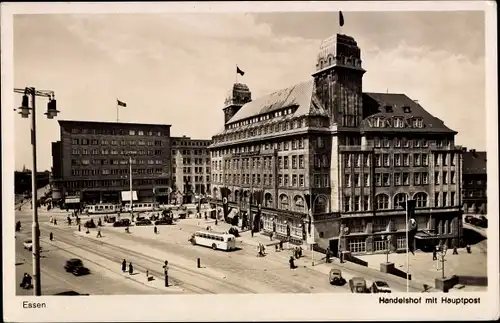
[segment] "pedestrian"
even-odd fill
[[[453,255],[458,255],[458,251],[456,246],[454,246],[453,249]]]
[[[101,230],[99,229],[96,237],[98,238],[102,237],[101,232]]]
[[[280,250],[281,251],[283,251],[283,240],[280,240],[279,244]]]
[[[132,275],[133,273],[133,266],[131,262],[129,264],[129,275]]]
[[[290,269],[295,269],[296,267],[295,263],[294,262],[294,258],[295,257],[291,256],[289,261]]]
[[[89,234],[90,232],[88,227],[87,226],[86,234]]]
[[[51,231],[49,234],[49,240],[52,241],[53,239],[53,234]]]
[[[122,272],[126,272],[126,261],[127,260],[123,259],[122,266]]]
[[[216,227],[218,225],[218,221],[216,217],[215,222]]]
[[[437,247],[433,249],[433,261],[436,260],[437,260],[437,252],[438,246],[435,246]]]
[[[164,270],[165,286],[165,287],[169,287],[168,274],[168,269],[169,269],[168,265],[168,261],[165,261],[164,264],[163,268]]]
[[[251,237],[255,236],[254,235],[254,232],[252,228],[251,230]]]
[[[469,244],[468,243],[466,247],[467,253],[471,253],[471,245]]]
[[[57,225],[57,219],[54,218],[54,225]]]
[[[273,232],[271,232],[270,235],[270,239],[272,242],[273,238]]]
[[[82,225],[78,224],[78,229],[79,233],[81,230],[81,226]]]
[[[275,251],[278,252],[279,250],[279,248],[277,244],[275,244]]]
[[[299,254],[299,258],[302,257],[302,250],[303,250],[301,246],[299,246],[299,252],[298,250]]]
[[[158,232],[158,230],[155,224],[154,229],[154,233],[157,234]]]

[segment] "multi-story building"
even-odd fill
[[[253,100],[248,86],[236,83],[225,102],[224,129],[214,136],[211,147],[212,165],[212,192],[219,207],[227,202],[229,208],[238,210],[244,223],[249,220],[255,229],[295,243],[313,243],[322,248],[330,247],[335,254],[340,250],[359,253],[406,249],[406,215],[400,203],[409,198],[417,201],[416,217],[418,232],[415,237],[417,247],[442,243],[458,243],[461,235],[461,148],[454,145],[455,131],[451,130],[439,119],[431,115],[417,102],[402,94],[362,93],[362,78],[365,71],[361,65],[360,50],[355,40],[349,36],[338,34],[322,42],[317,59],[316,69],[310,80]]]
[[[182,137],[172,137],[172,174],[173,190],[177,199],[177,203],[191,203],[197,201],[196,196],[203,196],[210,192],[210,154],[208,148],[212,140],[194,139],[184,136]]]
[[[132,184],[134,200],[145,201],[156,201],[167,204],[171,185],[171,159],[170,125],[81,121],[59,121],[60,129],[60,141],[53,144],[53,193],[55,197],[70,197],[72,203],[119,203],[131,200],[129,193],[130,175],[129,169],[132,165]]]
[[[487,209],[487,185],[486,162],[487,160],[485,151],[476,151],[474,148],[468,151],[464,148],[463,155],[463,165],[462,190],[463,210],[467,213],[481,213],[485,214]]]

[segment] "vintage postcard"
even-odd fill
[[[2,179],[4,320],[9,322],[204,321],[487,320],[499,319],[498,140],[496,3],[490,1],[386,2],[297,2],[1,3]]]

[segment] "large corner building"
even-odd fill
[[[53,166],[53,176],[52,183],[54,200],[61,200],[78,208],[84,203],[90,204],[101,203],[113,203],[117,204],[125,202],[124,198],[130,199],[130,194],[122,194],[129,191],[130,177],[130,166],[132,166],[132,179],[133,199],[138,201],[168,203],[171,183],[171,160],[170,125],[80,121],[59,121],[61,140],[52,144]]]
[[[461,149],[453,143],[456,132],[448,128],[443,122],[426,111],[421,105],[404,94],[363,92],[362,81],[365,71],[362,67],[361,52],[355,40],[349,36],[338,34],[322,42],[316,61],[316,68],[310,80],[253,100],[248,86],[238,83],[234,85],[225,101],[223,130],[215,135],[211,146],[212,182],[212,194],[218,206],[228,207],[230,214],[238,214],[240,223],[253,225],[254,229],[297,244],[313,243],[322,248],[330,247],[335,254],[339,251],[365,253],[402,250],[406,248],[406,235],[405,210],[398,205],[409,198],[416,200],[417,233],[415,239],[417,248],[444,243],[450,245],[459,243],[461,236]]]

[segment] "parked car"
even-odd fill
[[[392,292],[387,282],[383,281],[374,281],[370,289],[372,293],[392,293]]]
[[[329,281],[331,285],[335,285],[340,286],[344,285],[346,282],[346,280],[342,277],[341,270],[337,269],[331,269],[329,275]]]
[[[478,220],[477,224],[475,225],[482,227],[487,228],[488,224],[488,221],[486,217],[481,215],[482,216],[479,216],[477,220]]]
[[[33,248],[32,247],[33,244],[32,239],[29,239],[25,240],[23,244],[25,250],[26,249],[30,251],[32,251]],[[43,249],[41,248],[43,247],[39,246],[40,251]]]
[[[83,263],[80,259],[76,258],[72,258],[72,259],[67,260],[65,265],[64,267],[66,271],[66,272],[70,272],[77,276],[89,274],[90,272],[88,268],[84,267]]]
[[[152,221],[148,219],[142,219],[135,222],[136,227],[137,226],[150,225],[152,225]]]
[[[471,220],[472,222],[474,218],[473,216],[467,215],[464,220],[466,223],[471,223]]]
[[[182,212],[183,213],[179,213],[178,216],[179,219],[186,219],[186,213]]]
[[[364,278],[360,277],[353,277],[353,278],[349,280],[349,286],[352,293],[370,293],[370,292],[367,287],[366,281]]]
[[[173,222],[172,218],[162,218],[162,219],[155,221],[155,225],[169,225],[173,224]]]
[[[122,219],[120,220],[119,220],[113,223],[113,226],[116,227],[125,227],[130,226],[130,220],[128,219]]]

